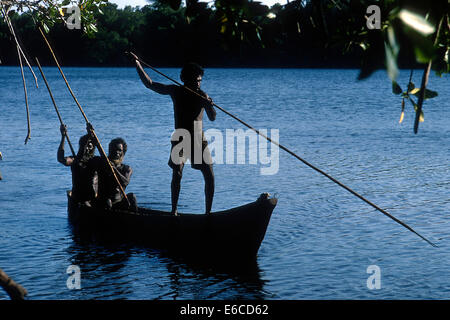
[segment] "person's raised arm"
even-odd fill
[[[148,88],[160,94],[162,94],[166,95],[171,94],[171,86],[166,85],[156,82],[153,81],[148,75],[143,68],[139,61],[139,59],[135,54],[130,52],[129,54],[134,61],[135,62],[137,71],[140,78],[143,84]]]
[[[61,141],[58,149],[57,156],[57,161],[66,166],[71,166],[73,162],[74,158],[69,156],[70,157],[65,157],[64,154],[64,149],[65,139],[67,132],[67,128],[65,125],[61,125],[60,127],[61,137]]]

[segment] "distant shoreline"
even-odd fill
[[[231,66],[223,65],[208,65],[203,68],[210,69],[304,69],[315,70],[313,69],[321,70],[325,69],[336,70],[359,70],[360,68],[356,66],[299,66],[267,66],[259,65],[261,66],[249,65],[229,65]],[[68,64],[61,67],[78,68],[124,68],[122,69],[131,68],[136,68],[132,65],[127,66],[123,65],[96,65]],[[182,65],[159,65],[155,64],[154,67],[157,68],[170,68],[177,69],[182,68]],[[404,67],[398,69],[400,70],[422,70],[421,65],[417,65],[412,67]],[[19,64],[0,64],[0,68],[5,67],[19,67]],[[42,67],[57,67],[53,64],[47,64],[41,63]],[[386,70],[383,68],[379,68],[375,71],[381,71]],[[31,65],[35,68],[37,66]]]

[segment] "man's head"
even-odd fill
[[[85,135],[79,138],[79,148],[77,156],[83,161],[88,160],[93,157],[95,152],[95,148],[94,144],[89,135]]]
[[[181,72],[180,77],[181,81],[188,87],[195,90],[200,89],[201,82],[204,74],[204,72],[203,68],[199,65],[195,63],[187,63],[183,68]]]
[[[116,164],[120,164],[122,162],[125,155],[127,151],[127,145],[124,139],[119,137],[114,139],[109,143],[109,151],[108,158]]]

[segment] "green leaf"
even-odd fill
[[[385,55],[387,72],[389,76],[392,81],[395,81],[399,73],[397,65],[397,58],[392,51],[389,45],[385,41]]]
[[[424,114],[422,109],[419,117],[419,122],[424,122]]]
[[[49,34],[47,33],[49,33],[49,28],[46,23],[42,22],[42,25],[44,29],[45,33]]]
[[[387,37],[389,44],[390,47],[394,56],[397,56],[400,49],[400,48],[395,35],[394,29],[391,25],[387,30]]]
[[[413,29],[409,27],[405,26],[404,28],[404,32],[411,42],[414,48],[414,51],[416,56],[416,60],[421,63],[427,63],[434,58],[436,51],[433,43],[431,39],[419,33]]]
[[[414,83],[413,82],[409,82],[407,90],[409,91],[407,92],[411,92],[415,87]]]
[[[89,27],[93,32],[98,32],[98,31],[97,27],[93,24],[90,24]]]
[[[420,88],[414,88],[408,92],[410,93],[408,94],[413,94],[414,95],[418,94],[418,93],[420,90]]]
[[[402,21],[404,24],[412,28],[421,34],[426,36],[434,33],[435,31],[435,27],[431,24],[423,17],[420,15],[405,9],[403,9],[399,12],[398,16]]]
[[[435,97],[438,96],[438,92],[432,90],[426,89],[425,90],[425,94],[424,99],[430,99]],[[419,97],[421,90],[417,90],[416,92],[410,92],[417,97]]]
[[[435,97],[438,96],[438,92],[432,90],[426,89],[425,90],[425,99],[430,99]]]
[[[387,71],[390,78],[394,82],[397,77],[399,72],[398,73],[397,59],[399,51],[399,45],[397,42],[393,26],[389,26],[386,32],[387,39],[384,43],[385,50],[386,66]]]
[[[401,94],[403,91],[399,85],[396,81],[392,81],[392,92],[397,95]]]
[[[425,48],[418,46],[417,45],[414,49],[415,54],[416,56],[416,60],[420,63],[427,63],[431,60],[433,59],[432,51],[426,50],[424,51],[423,49]]]
[[[400,125],[403,121],[404,117],[404,112],[405,102],[403,98],[402,100],[401,115],[399,121]]]

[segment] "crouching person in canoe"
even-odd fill
[[[79,149],[76,156],[69,156],[65,157],[64,144],[65,146],[65,138],[67,134],[67,128],[64,124],[60,126],[61,140],[57,153],[57,159],[62,165],[71,167],[72,177],[72,199],[82,205],[88,207],[92,206],[92,201],[96,198],[97,190],[97,175],[90,163],[94,156],[95,150],[94,144],[90,134],[86,134],[79,139]]]
[[[95,156],[90,163],[92,167],[98,174],[98,194],[97,205],[101,207],[110,209],[114,208],[119,209],[128,209],[137,212],[137,201],[135,196],[132,192],[127,194],[128,201],[123,195],[119,187],[110,167],[105,159],[100,156]],[[123,190],[125,190],[130,181],[132,173],[132,168],[122,162],[127,151],[127,144],[123,138],[114,138],[109,144],[108,157],[115,174],[119,181]]]

